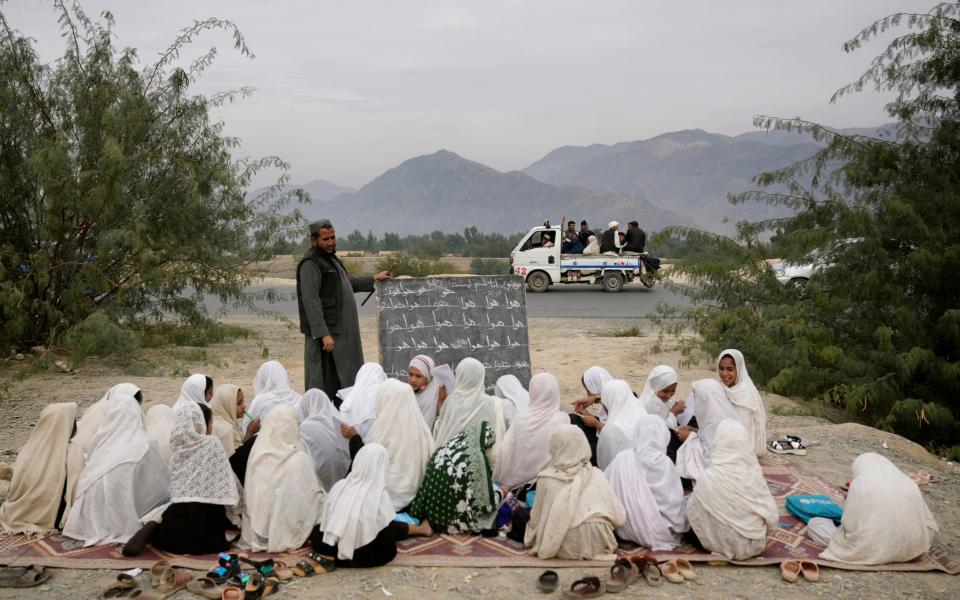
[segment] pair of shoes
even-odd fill
[[[610,579],[606,583],[606,591],[613,593],[619,592],[627,588],[638,580],[640,575],[639,568],[629,560],[621,557],[616,560],[614,564],[610,569]]]
[[[693,580],[697,577],[690,562],[686,559],[682,558],[676,558],[665,561],[659,565],[664,578],[673,583],[681,583],[687,580]]]
[[[807,454],[807,449],[799,440],[799,438],[792,437],[785,439],[772,441],[769,447],[770,451],[780,454],[790,454],[804,456]]]
[[[662,583],[663,574],[658,561],[652,554],[646,553],[640,556],[634,556],[630,558],[631,562],[635,565],[639,572],[644,578],[648,585],[655,587],[659,587]]]
[[[800,561],[787,560],[780,563],[781,575],[787,582],[796,583],[802,573],[803,578],[810,582],[815,582],[820,580],[819,566],[811,561],[802,560]]]

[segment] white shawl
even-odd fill
[[[277,406],[287,406],[296,409],[299,405],[301,397],[290,388],[288,372],[278,361],[267,361],[260,366],[254,380],[254,398],[248,411],[249,416],[245,421],[245,427],[249,425],[250,417],[263,419],[268,412]]]
[[[410,362],[408,368],[415,368],[427,381],[426,386],[415,392],[417,401],[425,421],[431,430],[437,416],[440,391],[444,387],[447,394],[453,393],[455,379],[452,369],[446,364],[437,366],[431,357],[424,355],[417,355]]]
[[[7,497],[0,506],[0,531],[9,534],[42,534],[53,530],[57,527],[56,518],[61,500],[64,496],[64,486],[67,475],[68,450],[77,412],[77,404],[72,402],[46,405],[41,412],[38,421],[27,442],[19,452],[13,468],[13,475]]]
[[[237,406],[237,399],[240,388],[233,384],[222,384],[216,387],[210,406],[213,418],[213,433],[221,442],[228,457],[232,456],[236,449],[243,444],[243,434],[241,426],[241,419],[236,416]]]
[[[678,379],[676,372],[672,367],[665,365],[658,365],[652,369],[648,376],[643,389],[639,398],[647,413],[661,417],[670,429],[677,429],[678,425],[676,416],[671,412],[676,403],[675,396],[664,402],[657,396],[657,392],[677,383]]]
[[[143,423],[143,415],[136,400],[131,395],[118,395],[110,400],[108,410],[92,441],[92,448],[89,459],[80,476],[76,489],[76,499],[64,528],[64,536],[84,541],[84,547],[104,543],[124,543],[140,528],[139,518],[162,503],[169,496],[169,473],[155,446],[150,444]]]
[[[292,406],[282,403],[277,405],[264,416],[261,430],[250,454],[245,480],[241,539],[254,551],[282,552],[300,548],[308,537],[313,527],[319,522],[325,495],[314,473],[311,459],[303,450],[298,433],[297,412]]]
[[[417,407],[412,387],[395,379],[389,379],[380,385],[376,393],[376,420],[370,431],[367,441],[384,447],[389,454],[389,464],[385,484],[394,509],[399,511],[408,506],[416,495],[426,473],[427,465],[434,448],[432,435]]]
[[[358,370],[353,387],[340,390],[337,395],[343,399],[339,410],[344,422],[354,427],[363,438],[367,437],[377,415],[376,408],[376,395],[378,387],[387,379],[386,375],[381,365],[377,363],[366,363]]]
[[[441,409],[439,417],[434,427],[434,435],[437,448],[441,446],[476,422],[487,421],[495,431],[499,440],[505,428],[502,419],[497,418],[496,398],[484,394],[485,368],[478,360],[468,357],[459,362],[456,371],[456,383],[453,392],[449,394]]]
[[[560,386],[556,377],[548,373],[539,373],[530,380],[529,407],[518,413],[513,423],[504,436],[494,447],[495,457],[494,480],[512,489],[535,480],[538,473],[550,464],[550,436],[560,427],[570,424],[569,416],[560,410]]]
[[[72,443],[80,449],[85,457],[89,455],[92,448],[92,441],[107,412],[111,400],[124,395],[135,396],[141,389],[136,385],[129,383],[121,383],[110,388],[99,401],[87,408],[77,423],[77,431]]]
[[[620,451],[631,448],[634,428],[639,417],[647,413],[641,403],[633,394],[628,384],[622,380],[612,380],[603,385],[601,395],[601,404],[605,409],[608,416],[604,425],[598,436],[597,449],[597,466],[602,470],[608,466]]]
[[[693,492],[703,509],[723,526],[750,540],[762,540],[766,538],[768,528],[775,527],[779,519],[778,507],[770,492],[756,457],[747,432],[743,425],[733,419],[726,419],[719,424],[713,437],[709,459],[709,465],[698,478]]]
[[[508,429],[512,424],[517,415],[528,408],[530,401],[530,394],[515,375],[510,374],[500,377],[496,382],[494,388],[494,394],[505,401],[503,405],[505,423]]]
[[[735,385],[725,389],[728,397],[733,405],[735,405],[740,416],[739,420],[747,430],[753,443],[756,456],[761,456],[766,453],[766,413],[764,403],[757,389],[749,375],[743,354],[737,349],[726,349],[720,353],[716,362],[715,370],[719,370],[719,362],[723,357],[728,355],[733,358],[736,366],[737,376]]]
[[[885,457],[875,453],[864,453],[855,459],[852,466],[852,477],[840,526],[832,537],[827,549],[819,556],[824,559],[850,564],[871,565],[906,562],[919,557],[930,549],[934,536],[939,530],[918,486]]]
[[[731,419],[739,422],[739,413],[729,400],[722,384],[715,379],[704,379],[693,382],[693,393],[698,431],[690,434],[677,452],[676,465],[682,477],[697,480],[709,463],[710,450],[717,428],[723,420]]]
[[[339,559],[348,560],[353,558],[355,550],[371,542],[396,517],[386,486],[387,473],[390,460],[387,450],[378,443],[367,444],[356,454],[351,472],[347,478],[338,482],[331,490],[324,504],[320,526],[323,531],[323,542],[337,548]],[[408,385],[398,382],[402,385],[412,392]]]
[[[604,384],[614,379],[612,375],[604,368],[599,366],[592,366],[584,372],[582,379],[582,383],[589,394],[596,396],[600,395]]]
[[[191,404],[202,404],[207,405],[206,398],[206,375],[202,374],[191,374],[182,385],[180,394],[173,407],[175,411],[180,407]]]
[[[340,428],[341,419],[338,411],[325,393],[318,389],[310,389],[304,395],[299,406],[300,438],[306,451],[312,459],[314,471],[321,487],[328,492],[336,482],[344,478],[349,470],[351,461],[348,441],[341,435]]]
[[[182,503],[193,502],[229,506],[236,506],[240,499],[234,475],[224,449],[217,437],[206,434],[206,425],[201,412],[188,406],[175,411],[176,423],[170,438],[170,445],[173,451],[170,463],[170,499],[172,503]]]
[[[538,474],[538,492],[525,533],[524,542],[541,559],[553,558],[557,555],[568,533],[581,525],[588,523],[604,524],[612,529],[623,524],[626,517],[624,506],[615,495],[602,472],[590,465],[591,451],[585,436],[576,426],[566,425],[557,429],[550,437],[551,465]],[[541,485],[546,480],[553,480],[560,485]]]
[[[150,437],[157,442],[159,452],[165,463],[169,465],[171,460],[172,452],[170,440],[176,422],[174,410],[164,404],[158,404],[151,407],[147,412],[145,418],[145,428]]]
[[[671,550],[680,543],[680,534],[689,529],[685,511],[684,496],[679,474],[675,466],[665,454],[670,440],[670,433],[664,421],[658,417],[648,414],[640,417],[635,428],[633,440],[633,449],[620,452],[604,472],[614,492],[624,505],[626,512],[626,522],[616,530],[619,537],[629,540],[656,551]]]

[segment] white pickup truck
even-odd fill
[[[647,287],[652,287],[654,283],[652,276],[644,272],[642,256],[625,256],[561,254],[561,227],[547,225],[532,228],[521,240],[511,253],[510,273],[525,276],[528,291],[538,293],[545,292],[552,284],[593,284],[602,285],[603,290],[609,292],[621,292],[625,283],[638,279]],[[542,245],[547,237],[554,243],[550,246]]]

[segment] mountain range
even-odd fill
[[[732,137],[694,129],[667,133],[648,139],[608,145],[568,146],[555,149],[521,171],[501,172],[446,150],[406,160],[355,191],[320,179],[300,186],[311,194],[313,204],[300,208],[308,219],[330,217],[343,231],[425,233],[437,230],[455,232],[472,225],[483,231],[518,232],[549,219],[556,224],[564,217],[578,221],[583,218],[602,228],[609,220],[638,220],[649,233],[677,223],[727,233],[737,220],[767,218],[784,214],[784,210],[755,203],[731,206],[726,195],[750,189],[753,176],[809,157],[822,146],[808,135],[786,132],[751,132]],[[846,134],[890,137],[879,128],[839,130]]]

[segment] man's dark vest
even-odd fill
[[[307,335],[311,334],[309,324],[304,307],[301,292],[300,268],[304,263],[309,261],[316,265],[321,274],[321,282],[319,290],[319,295],[325,322],[331,335],[341,334],[342,299],[343,301],[341,276],[336,264],[343,265],[335,255],[327,254],[315,247],[311,247],[297,265],[296,276],[297,283],[296,288],[301,332]]]
[[[611,228],[609,228],[603,232],[600,247],[600,252],[617,252],[618,250],[614,242],[614,237],[618,232]]]

